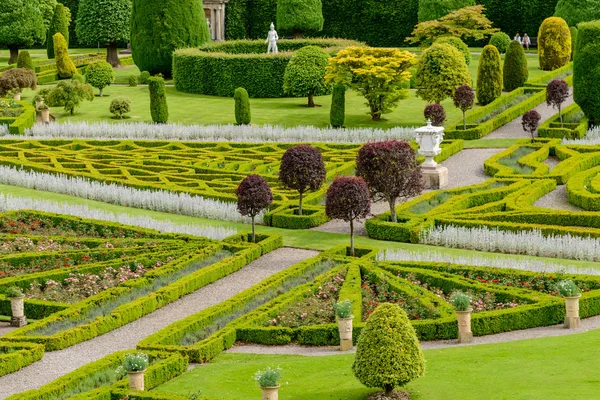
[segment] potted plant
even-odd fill
[[[10,93],[13,97],[14,101],[20,101],[21,99],[21,92],[19,88],[14,88],[10,90]]]
[[[454,293],[453,293],[450,299],[451,304],[454,306],[457,317],[458,325],[458,343],[469,343],[473,340],[473,335],[471,331],[471,315],[472,309],[470,304],[471,302],[471,296],[465,293],[459,291]]]
[[[12,316],[11,321],[11,326],[20,327],[26,325],[26,318],[24,312],[24,294],[20,288],[16,287],[10,287],[6,292],[6,296],[10,299],[11,303]]]
[[[42,120],[43,123],[50,123],[50,110],[48,106],[44,103],[42,101],[42,103],[38,108],[39,111],[41,112]]]
[[[129,380],[129,388],[133,390],[144,390],[144,374],[149,364],[149,359],[147,354],[141,353],[132,353],[126,355],[122,367],[127,372]]]
[[[281,368],[274,368],[268,367],[262,371],[257,371],[254,378],[262,389],[262,400],[278,400],[278,395],[279,383],[281,372]]]
[[[558,282],[557,286],[558,292],[565,298],[566,314],[564,322],[565,329],[575,329],[581,326],[579,314],[579,300],[581,296],[579,289],[573,281],[569,280]]]
[[[337,318],[338,323],[338,327],[340,338],[340,351],[346,351],[352,348],[353,318],[351,314],[352,310],[352,301],[348,299],[334,304],[334,311]]]
[[[44,103],[44,98],[38,94],[36,95],[35,95],[33,100],[34,100],[36,108],[36,110],[40,110],[41,105]]]

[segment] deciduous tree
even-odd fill
[[[68,81],[60,81],[49,93],[46,100],[50,106],[63,106],[65,112],[69,112],[72,116],[74,114],[76,109],[84,100],[93,101],[94,98],[92,86],[86,83],[82,83],[77,80],[73,79]]]
[[[437,103],[432,103],[434,104],[429,104],[425,107],[424,112],[424,116],[426,120],[430,120],[433,126],[441,126],[446,119],[446,114],[444,108],[441,104]]]
[[[546,92],[546,99],[547,105],[558,109],[561,126],[563,126],[563,117],[561,111],[562,105],[566,100],[569,96],[569,86],[567,82],[563,80],[553,80],[547,85]]]
[[[255,217],[272,204],[273,196],[269,184],[259,175],[249,175],[245,178],[244,178],[237,188],[236,193],[238,200],[238,210],[241,215],[251,217],[252,221],[252,242],[256,242],[255,229]]]
[[[308,96],[308,107],[315,107],[314,96],[323,95],[327,94],[330,90],[330,86],[325,83],[326,68],[328,64],[329,56],[322,48],[315,46],[306,46],[295,52],[285,70],[283,88],[285,93],[291,96],[297,97]]]
[[[35,43],[43,43],[45,38],[46,28],[38,0],[2,0],[0,3],[0,48],[8,48],[10,53],[8,64],[14,64],[17,62],[18,52],[20,48],[30,47]]]
[[[466,130],[466,112],[471,109],[474,105],[475,97],[475,92],[471,87],[467,85],[463,85],[456,89],[453,99],[454,105],[462,111],[463,115],[463,129]]]
[[[522,120],[522,126],[525,132],[529,133],[531,136],[531,141],[534,142],[535,137],[535,133],[539,125],[541,119],[541,115],[535,110],[530,110],[523,115]]]
[[[105,61],[94,61],[88,65],[85,74],[86,80],[91,86],[99,89],[99,96],[102,97],[104,88],[114,82],[115,78],[115,73],[111,65]]]
[[[4,97],[10,91],[15,88],[21,91],[26,88],[34,90],[37,88],[37,77],[33,70],[22,68],[14,68],[6,71],[0,75],[0,97]]]

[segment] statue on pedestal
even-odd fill
[[[276,54],[278,53],[277,42],[279,39],[277,32],[275,31],[275,27],[273,23],[271,23],[270,28],[267,39],[264,43],[268,43],[268,49],[267,54],[273,53]]]

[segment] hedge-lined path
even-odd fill
[[[490,133],[489,135],[485,136],[486,139],[503,138],[530,138],[530,136],[523,130],[521,122],[523,116],[520,116],[505,125]],[[548,106],[545,102],[534,108],[541,116],[540,125],[545,121],[558,113],[558,110],[550,106]],[[574,103],[573,97],[571,88],[571,94],[563,104],[562,109]]]
[[[569,202],[567,194],[566,185],[560,185],[553,191],[547,194],[541,198],[537,200],[534,204],[535,207],[546,208],[550,209],[571,211],[576,212],[580,212],[584,210],[574,205]]]
[[[125,326],[91,340],[58,351],[46,353],[43,359],[14,373],[0,377],[0,400],[23,391],[37,388],[84,365],[120,350],[134,349],[139,341],[161,329],[175,322],[209,307],[224,301],[270,276],[306,259],[313,257],[319,253],[315,251],[290,248],[281,248],[271,252],[246,266],[241,270],[227,276],[144,317]]]
[[[432,341],[421,342],[421,346],[423,350],[456,347],[460,347],[487,344],[492,344],[522,340],[577,334],[600,328],[600,316],[587,318],[582,320],[582,327],[577,329],[565,329],[562,324],[553,326],[533,328],[524,330],[514,331],[491,335],[475,337],[472,343],[466,344],[459,344],[454,340]],[[342,354],[337,346],[312,347],[296,345],[268,346],[251,344],[231,347],[227,352],[232,353],[267,354],[283,354],[313,356],[329,356]],[[348,352],[356,352],[354,348]]]
[[[464,149],[458,153],[453,155],[441,164],[448,168],[449,178],[449,184],[443,189],[449,189],[481,183],[491,178],[485,174],[483,165],[486,160],[505,149],[499,148],[478,148],[476,149]],[[334,233],[342,233],[349,234],[349,224],[341,220],[333,220],[310,230]],[[380,214],[389,210],[389,205],[383,201],[378,203],[373,203],[371,211],[373,215]],[[355,223],[355,235],[367,236],[363,221]]]

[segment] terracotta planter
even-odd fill
[[[143,391],[144,389],[144,379],[145,369],[144,371],[130,372],[126,372],[128,373],[129,381],[129,388],[133,390],[138,390]]]
[[[340,351],[346,351],[353,347],[352,346],[353,318],[338,318],[338,327],[340,338]]]
[[[467,311],[456,311],[456,313],[458,324],[458,343],[468,343],[472,342],[473,336],[471,329],[471,315],[472,309]]]
[[[14,298],[10,298],[11,304],[12,313],[12,317],[19,318],[25,317],[24,316],[24,297],[16,297]]]
[[[566,314],[564,322],[565,328],[569,329],[573,329],[578,328],[581,326],[579,314],[579,300],[582,295],[578,295],[573,297],[565,297]]]
[[[41,101],[37,101],[35,102],[36,106],[36,110],[40,110],[38,109],[44,104],[43,100]]]
[[[21,99],[21,93],[17,93],[13,95],[14,102],[15,101],[20,101]]]
[[[278,386],[270,387],[261,387],[262,391],[262,400],[278,400],[278,390],[280,386],[281,385],[276,385]]]
[[[42,109],[41,111],[42,121],[45,123],[49,123],[50,121],[50,110],[48,109]]]

